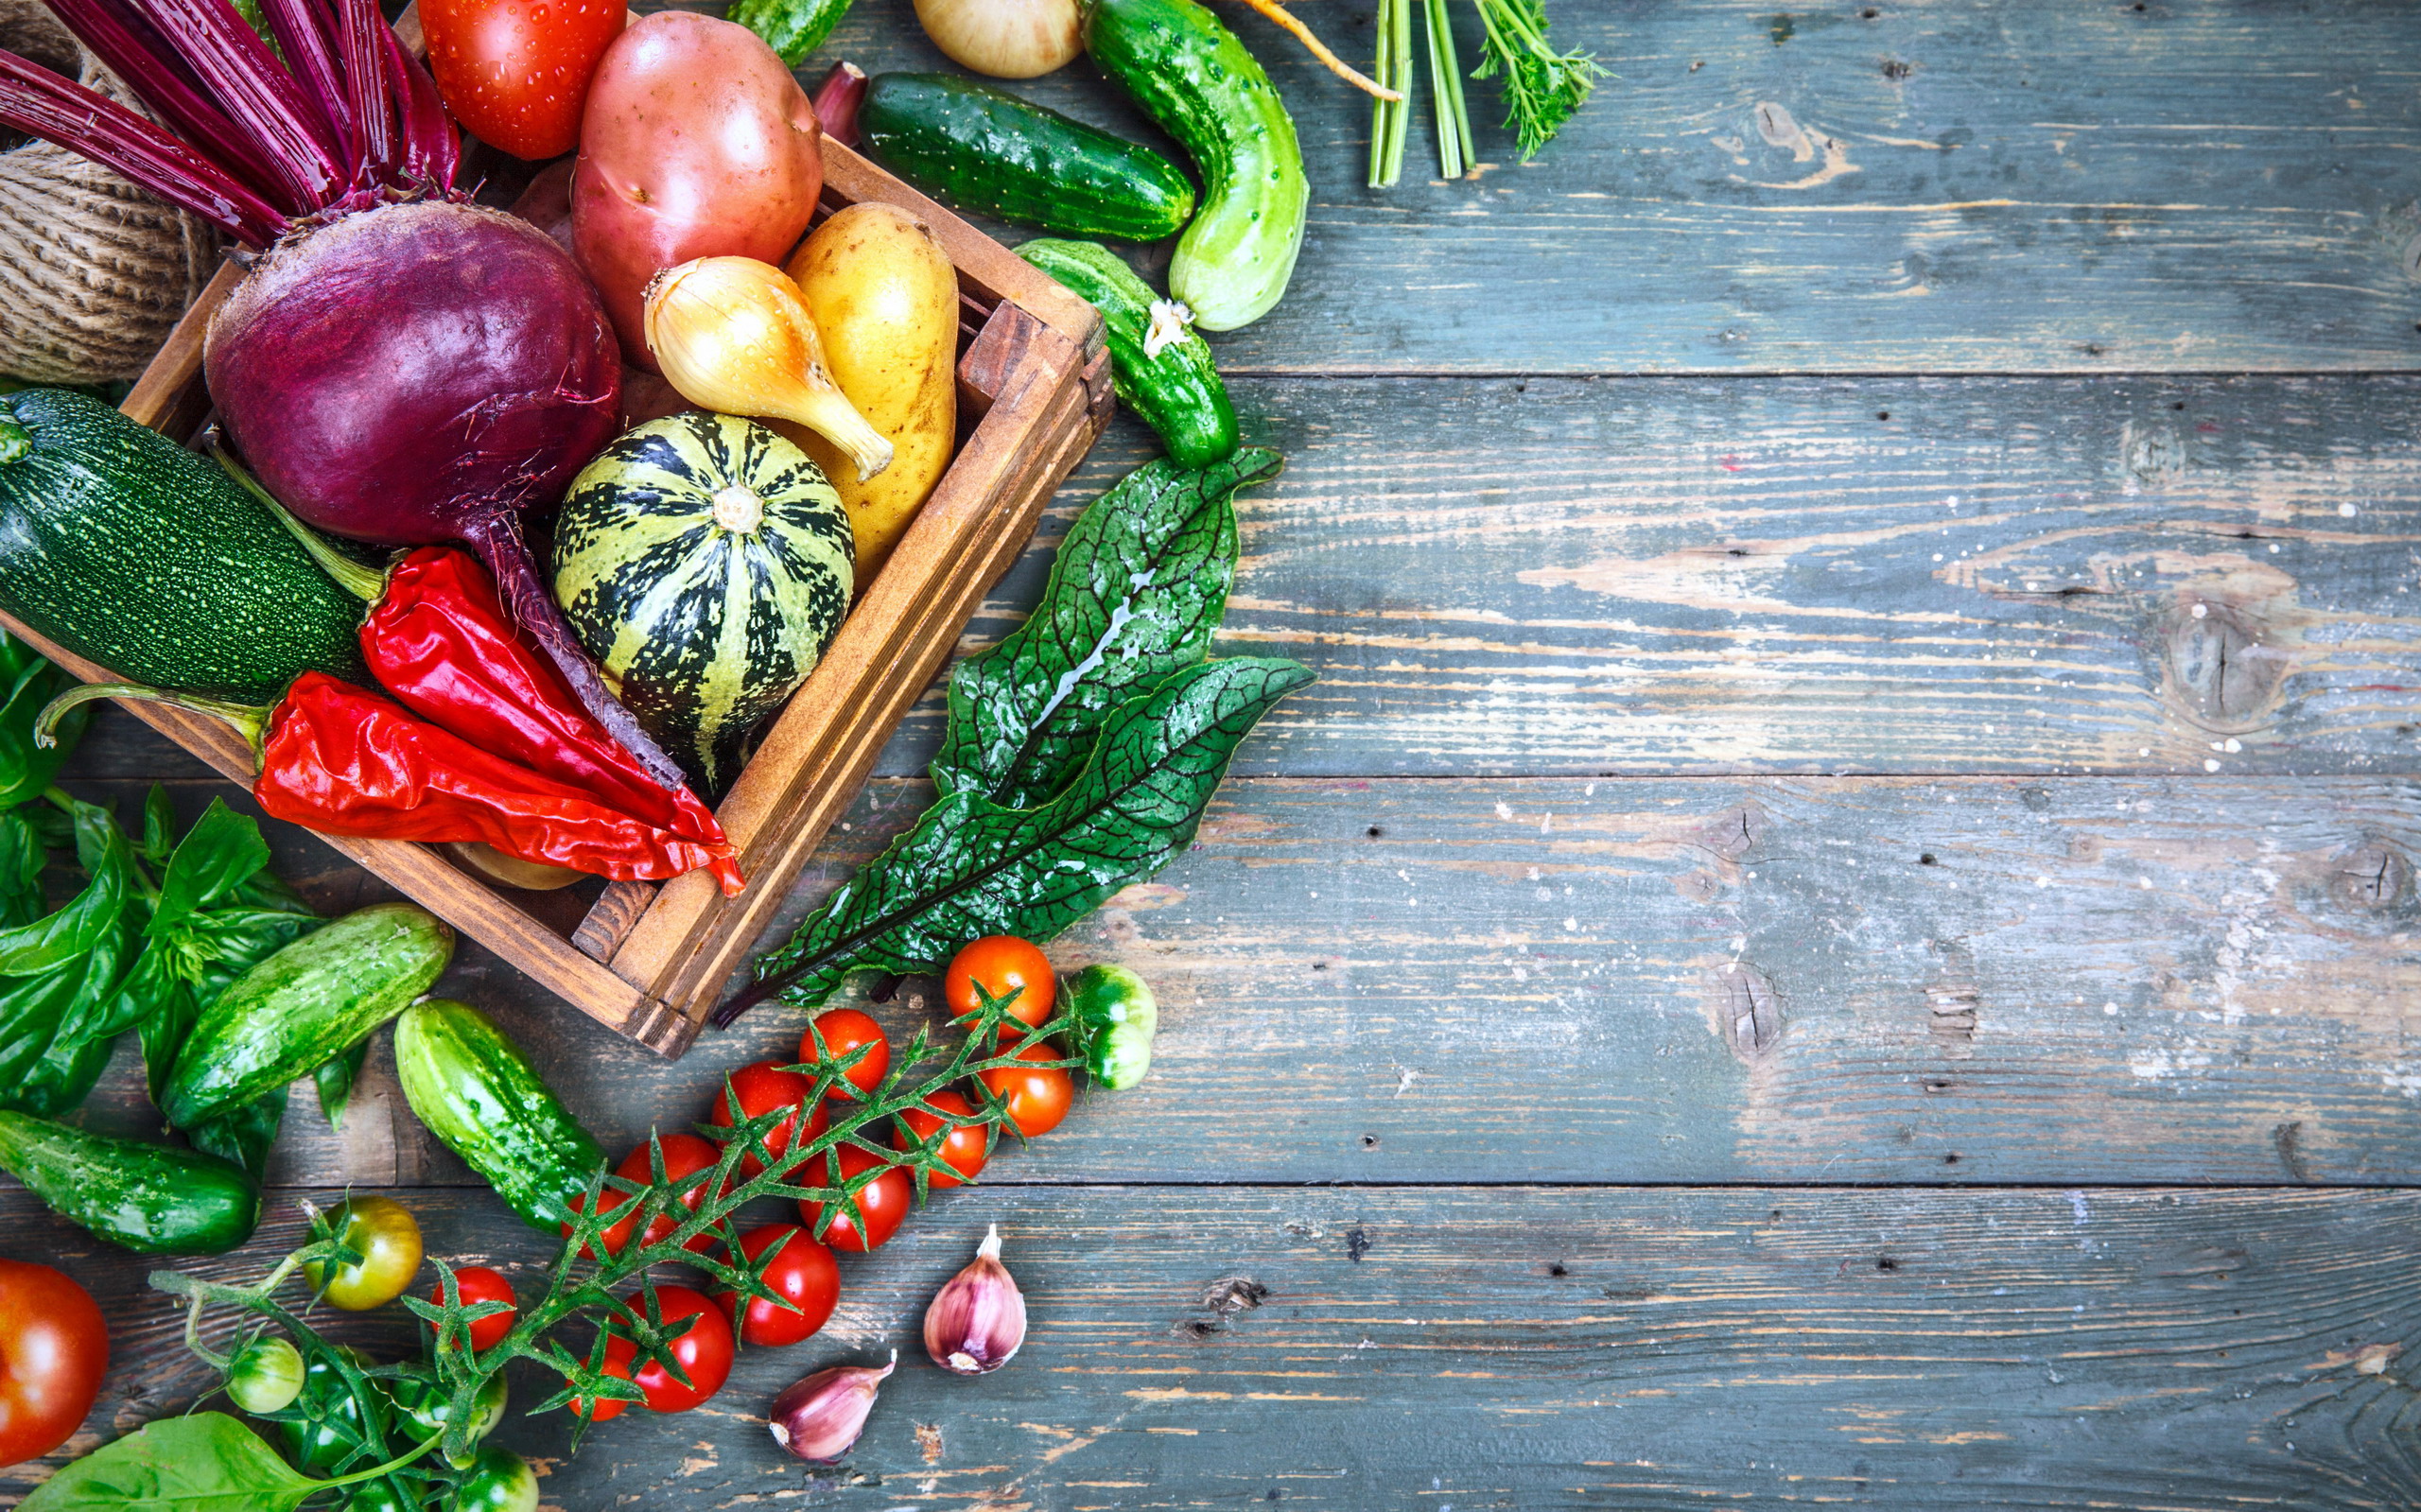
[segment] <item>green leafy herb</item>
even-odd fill
[[[942,794],[977,791],[1003,808],[1029,808],[1046,801],[1075,774],[1104,721],[1119,704],[1205,656],[1223,614],[1239,546],[1232,499],[1238,490],[1268,481],[1283,471],[1283,457],[1266,448],[1245,448],[1228,462],[1196,472],[1159,460],[1128,476],[1084,513],[1062,544],[1035,616],[992,649],[959,663],[949,681],[949,730],[931,773]]]
[[[1102,728],[1090,759],[1065,791],[1037,809],[1006,809],[967,790],[937,802],[910,831],[829,897],[785,946],[759,963],[760,982],[723,1009],[729,1015],[776,993],[792,1003],[818,1006],[852,970],[935,971],[967,940],[1001,932],[1047,941],[1119,890],[1154,875],[1188,844],[1237,744],[1280,697],[1314,680],[1307,669],[1281,659],[1237,658],[1199,664],[1119,707]]]
[[[92,713],[89,708],[72,709],[54,734],[55,745],[37,745],[33,732],[36,718],[52,698],[76,684],[76,678],[39,656],[15,637],[0,631],[0,687],[7,690],[0,702],[0,808],[30,801],[50,787],[82,734]]]
[[[165,869],[145,934],[156,939],[183,927],[196,912],[216,903],[268,864],[270,853],[256,823],[230,809],[221,799],[214,798],[209,808],[175,849]]]
[[[300,1475],[237,1419],[221,1413],[206,1413],[160,1419],[70,1464],[52,1476],[21,1503],[22,1512],[283,1512],[296,1508],[327,1485]]]
[[[88,953],[116,923],[126,902],[133,859],[132,847],[105,809],[67,798],[79,860],[91,877],[87,885],[69,904],[51,915],[0,932],[0,978],[40,975]]]
[[[370,1037],[365,1037],[348,1051],[331,1058],[315,1069],[314,1079],[319,1104],[324,1117],[332,1127],[339,1127],[352,1090],[358,1080],[370,1045]]]
[[[1541,0],[1474,0],[1485,28],[1483,61],[1471,77],[1483,79],[1501,77],[1507,113],[1506,124],[1516,130],[1524,161],[1534,157],[1588,98],[1603,70],[1588,53],[1558,53],[1548,40],[1548,22]]]

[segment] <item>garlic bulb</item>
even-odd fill
[[[1001,1242],[996,1225],[990,1225],[974,1260],[939,1291],[924,1319],[924,1336],[930,1356],[946,1369],[964,1376],[986,1373],[1007,1363],[1022,1345],[1026,1328],[1026,1312],[1022,1295],[1013,1277],[1000,1262]]]
[[[670,384],[688,402],[721,414],[790,420],[824,435],[850,458],[862,481],[885,470],[893,460],[894,446],[853,408],[827,372],[820,335],[796,285],[777,268],[745,257],[717,256],[684,263],[657,273],[644,294],[644,337]]]
[[[952,61],[978,73],[1004,78],[1029,78],[1054,71],[1072,60],[1083,47],[1077,0],[915,0],[916,13],[931,40]]]
[[[835,1464],[857,1443],[876,1399],[880,1383],[896,1370],[897,1350],[882,1368],[836,1366],[808,1376],[777,1395],[769,1411],[769,1426],[777,1443],[798,1457],[816,1463]]]

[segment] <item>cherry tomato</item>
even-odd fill
[[[1056,982],[1046,956],[1035,944],[1013,936],[998,935],[982,938],[960,949],[948,965],[945,980],[945,999],[957,1021],[971,1025],[982,1006],[978,984],[996,1000],[1016,993],[1003,1009],[1003,1028],[1011,1017],[1032,1027],[1048,1022],[1055,999]]]
[[[1011,1065],[983,1070],[978,1076],[993,1094],[1007,1103],[1010,1121],[1028,1138],[1050,1131],[1063,1120],[1072,1101],[1073,1085],[1068,1069],[1059,1067]],[[1050,1061],[1061,1058],[1059,1051],[1049,1043],[1037,1041],[1016,1051],[1019,1061]]]
[[[728,1377],[735,1350],[730,1322],[706,1295],[688,1287],[657,1286],[655,1293],[666,1332],[675,1334],[669,1347],[691,1383],[685,1387],[661,1363],[651,1360],[637,1365],[632,1378],[644,1393],[648,1408],[662,1415],[689,1411],[715,1396]],[[635,1294],[627,1300],[633,1309],[644,1312],[644,1295]],[[679,1326],[684,1318],[690,1320],[686,1330]]]
[[[988,1127],[982,1123],[953,1123],[936,1150],[942,1165],[958,1173],[953,1175],[939,1168],[927,1173],[928,1189],[946,1189],[974,1178],[984,1166],[988,1154]],[[944,1120],[916,1107],[903,1110],[893,1133],[893,1146],[904,1153],[932,1138]],[[967,1098],[957,1092],[945,1090],[932,1095],[926,1101],[946,1115],[971,1115],[975,1110]]]
[[[747,1064],[730,1074],[730,1088],[740,1104],[740,1118],[733,1119],[730,1096],[718,1092],[708,1120],[718,1127],[729,1128],[781,1108],[804,1105],[812,1090],[812,1079],[782,1069],[779,1062],[768,1060]],[[796,1143],[810,1141],[825,1132],[827,1112],[820,1103],[808,1120],[804,1134],[798,1134],[795,1116],[779,1121],[755,1147],[743,1156],[737,1172],[742,1180],[755,1176]]]
[[[316,1260],[305,1265],[306,1277],[330,1304],[343,1311],[366,1311],[392,1301],[409,1287],[423,1260],[423,1240],[415,1219],[402,1205],[384,1197],[353,1198],[328,1216],[331,1226],[344,1246],[364,1256],[359,1265],[339,1265],[323,1282],[324,1264]]]
[[[454,1275],[461,1301],[464,1304],[499,1302],[512,1306],[517,1305],[517,1298],[508,1279],[491,1268],[472,1266],[456,1268]],[[511,1312],[491,1314],[469,1323],[470,1343],[475,1354],[491,1348],[511,1331],[516,1317]],[[431,1293],[430,1301],[443,1305],[444,1291],[443,1280]]]
[[[625,28],[622,0],[427,0],[422,15],[431,68],[447,110],[473,135],[527,161],[558,157],[577,146],[589,83],[604,52]]]
[[[94,1404],[108,1363],[108,1334],[98,1307],[81,1286],[56,1268],[37,1263],[0,1260],[0,1464],[12,1465],[48,1453],[72,1436]]]
[[[456,1512],[536,1512],[540,1500],[536,1477],[528,1463],[509,1450],[492,1447],[480,1451],[470,1474],[456,1486],[449,1505]]]
[[[225,1388],[230,1399],[244,1411],[257,1416],[278,1412],[290,1405],[300,1394],[305,1382],[305,1361],[296,1347],[282,1336],[265,1335],[246,1344],[229,1360]]]
[[[636,1347],[632,1341],[619,1335],[608,1335],[603,1362],[599,1367],[601,1373],[608,1377],[627,1382],[633,1379],[631,1364],[636,1357]],[[595,1422],[608,1421],[620,1414],[632,1403],[625,1399],[574,1397],[570,1403],[571,1410],[577,1415]]]
[[[741,1251],[747,1261],[757,1262],[778,1244],[778,1252],[763,1265],[762,1280],[785,1301],[779,1304],[761,1298],[749,1298],[738,1324],[742,1341],[755,1347],[784,1347],[800,1343],[816,1333],[828,1319],[838,1299],[839,1273],[830,1249],[795,1225],[776,1224],[760,1226],[741,1235]],[[716,1301],[729,1318],[741,1298],[737,1292],[718,1293]]]
[[[865,1231],[861,1235],[849,1204],[842,1204],[822,1242],[835,1249],[864,1253],[880,1246],[896,1233],[914,1201],[914,1178],[906,1168],[887,1164],[872,1154],[854,1145],[843,1145],[837,1150],[838,1171],[833,1171],[834,1153],[827,1152],[819,1162],[809,1162],[817,1172],[816,1185],[837,1186],[877,1167],[884,1167],[883,1173],[855,1193],[856,1210],[862,1214]],[[824,1204],[803,1198],[798,1206],[811,1236],[821,1219]]]
[[[877,1088],[888,1071],[891,1051],[884,1032],[871,1017],[852,1008],[829,1011],[811,1020],[800,1045],[800,1064],[813,1065],[827,1056],[837,1062],[844,1061],[861,1046],[872,1047],[827,1091],[827,1100],[853,1100]]]
[[[700,1136],[685,1132],[660,1136],[667,1179],[675,1181],[715,1165],[722,1156],[719,1146]],[[615,1174],[636,1182],[652,1182],[654,1174],[650,1144],[640,1143],[617,1166]],[[635,1215],[609,1226],[602,1237],[609,1253],[618,1256],[630,1244],[636,1220]],[[659,1215],[649,1225],[645,1243],[658,1243],[677,1227],[681,1221],[669,1211]],[[608,1213],[637,1200],[634,1194],[609,1190],[601,1197],[601,1210]],[[693,1213],[706,1196],[707,1183],[700,1183],[682,1193],[682,1204]],[[683,1247],[699,1254],[710,1251],[716,1242],[711,1233],[701,1232]],[[583,1197],[572,1202],[573,1210],[580,1211]],[[562,1232],[568,1237],[570,1225],[562,1225]]]

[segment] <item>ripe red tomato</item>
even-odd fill
[[[935,1190],[957,1186],[977,1176],[988,1158],[988,1127],[983,1123],[952,1123],[936,1151],[942,1165],[959,1173],[954,1176],[938,1168],[928,1173],[928,1188]],[[904,1152],[931,1139],[944,1120],[916,1107],[903,1110],[893,1134],[893,1147]],[[967,1096],[947,1090],[934,1094],[926,1101],[946,1115],[971,1115],[975,1110]]]
[[[675,1180],[716,1165],[722,1153],[716,1144],[696,1134],[675,1133],[661,1136],[667,1179]],[[615,1174],[633,1181],[649,1182],[654,1178],[650,1144],[640,1143],[617,1166]],[[608,1251],[617,1256],[630,1244],[636,1216],[610,1225],[603,1237]],[[646,1243],[659,1243],[679,1225],[680,1221],[668,1211],[655,1218],[648,1226]],[[632,1194],[609,1189],[601,1199],[601,1210],[609,1213],[636,1200]],[[708,1183],[700,1183],[683,1194],[683,1205],[692,1212],[704,1202]],[[699,1254],[710,1251],[716,1242],[711,1233],[701,1232],[683,1247]],[[573,1199],[573,1208],[580,1211],[583,1199]],[[568,1237],[570,1225],[563,1225],[562,1232]]]
[[[863,1215],[864,1233],[861,1235],[848,1204],[842,1204],[822,1242],[835,1249],[864,1253],[880,1246],[896,1233],[913,1203],[914,1192],[913,1177],[905,1168],[886,1164],[874,1155],[854,1145],[843,1145],[837,1150],[838,1172],[833,1172],[833,1153],[808,1164],[818,1173],[813,1184],[836,1186],[879,1166],[885,1166],[883,1173],[856,1192],[856,1208]],[[798,1206],[811,1236],[823,1213],[823,1203],[802,1199]]]
[[[625,28],[624,0],[425,0],[421,11],[431,68],[448,113],[475,136],[525,160],[536,161],[564,155],[577,146],[589,83],[604,52]]]
[[[740,1101],[741,1117],[736,1121],[732,1115],[730,1097],[718,1090],[708,1120],[717,1126],[728,1128],[784,1107],[796,1107],[806,1103],[813,1086],[811,1079],[782,1069],[779,1062],[767,1060],[748,1064],[730,1074],[730,1088]],[[743,1181],[764,1171],[767,1162],[791,1149],[795,1142],[810,1142],[824,1132],[827,1119],[827,1110],[819,1104],[808,1120],[804,1133],[796,1133],[798,1121],[795,1116],[782,1120],[752,1149],[741,1157],[737,1173]]]
[[[692,1320],[671,1342],[671,1351],[691,1383],[685,1386],[660,1363],[651,1360],[639,1364],[631,1377],[645,1395],[647,1407],[660,1414],[683,1413],[700,1405],[718,1393],[728,1377],[735,1350],[732,1330],[723,1312],[704,1294],[684,1286],[658,1286],[655,1291],[666,1332],[674,1332],[683,1318]],[[633,1309],[644,1312],[644,1295],[635,1294],[627,1300]]]
[[[624,1381],[632,1380],[631,1362],[636,1358],[636,1347],[631,1340],[618,1335],[608,1335],[604,1362],[600,1368],[604,1375]],[[575,1397],[569,1405],[574,1413],[594,1422],[603,1422],[616,1417],[631,1404],[626,1399],[600,1398],[594,1400],[582,1397]]]
[[[813,1065],[826,1056],[841,1062],[861,1046],[872,1047],[827,1090],[827,1100],[852,1100],[875,1090],[888,1072],[891,1051],[885,1033],[870,1016],[854,1009],[830,1010],[811,1021],[800,1044],[800,1064]]]
[[[57,1269],[37,1263],[0,1260],[0,1465],[12,1465],[46,1454],[67,1440],[80,1425],[97,1396],[109,1360],[108,1331],[96,1304],[80,1285]]]
[[[784,1347],[800,1343],[816,1333],[827,1321],[837,1302],[840,1274],[830,1249],[795,1225],[775,1224],[754,1228],[740,1237],[741,1251],[747,1261],[755,1262],[778,1244],[780,1250],[765,1264],[761,1277],[786,1303],[778,1304],[760,1298],[748,1298],[738,1327],[742,1341],[756,1347]],[[729,1318],[741,1298],[737,1292],[719,1292],[715,1300]]]
[[[501,1302],[511,1306],[517,1305],[517,1297],[508,1279],[491,1268],[472,1266],[456,1268],[454,1275],[460,1298],[463,1304]],[[468,1328],[474,1353],[488,1350],[507,1335],[516,1321],[513,1312],[499,1312],[473,1321]],[[430,1295],[430,1301],[443,1305],[444,1287],[442,1279]]]
[[[1048,1066],[1009,1065],[981,1071],[978,1076],[993,1094],[1007,1103],[1010,1120],[1026,1138],[1036,1137],[1055,1127],[1064,1118],[1072,1101],[1073,1084],[1067,1069]],[[1047,1042],[1036,1041],[1017,1051],[1019,1061],[1050,1061],[1061,1058],[1058,1050]]]
[[[996,999],[1017,994],[1004,1008],[1004,1021],[1011,1017],[1033,1027],[1048,1022],[1055,999],[1056,982],[1048,960],[1037,947],[1020,938],[1003,935],[981,938],[960,949],[948,965],[945,978],[945,999],[957,1021],[970,1024],[982,1007],[976,985]]]

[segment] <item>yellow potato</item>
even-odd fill
[[[821,464],[847,507],[857,544],[857,582],[866,585],[949,465],[955,443],[958,289],[953,267],[930,227],[907,211],[869,200],[841,210],[810,235],[784,269],[801,288],[818,330],[832,377],[851,405],[897,448],[890,467],[863,482],[833,443],[795,424],[774,423]]]

